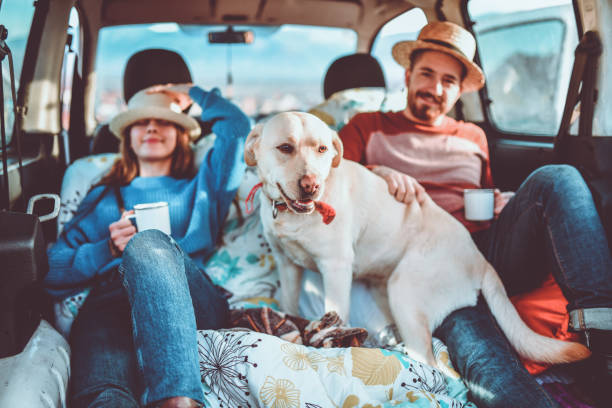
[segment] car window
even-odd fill
[[[419,8],[413,8],[389,21],[383,26],[377,35],[373,44],[371,54],[377,58],[383,69],[388,89],[387,106],[393,110],[400,110],[404,108],[406,101],[404,68],[399,65],[393,58],[391,52],[393,45],[399,41],[414,40],[417,38],[419,32],[427,23],[426,17],[423,11]]]
[[[29,32],[34,12],[34,2],[30,1],[16,0],[5,0],[1,1],[0,14],[0,21],[4,24],[8,31],[8,35],[6,43],[10,49],[13,58],[16,90],[19,88],[19,80]],[[4,107],[5,125],[7,140],[8,145],[12,139],[13,119],[13,104],[11,92],[10,73],[8,61],[8,57],[2,62],[2,83],[4,94]]]
[[[493,125],[503,132],[554,136],[557,132],[562,115],[573,63],[574,50],[578,42],[576,23],[571,0],[517,0],[510,2],[491,2],[487,0],[470,0],[467,6],[472,20],[482,67],[486,77],[486,87],[490,101],[488,112]]]
[[[249,115],[255,118],[277,111],[296,109],[305,111],[323,101],[322,84],[327,68],[337,57],[356,52],[357,36],[353,30],[321,27],[289,25],[270,27],[253,27],[235,26],[234,30],[253,30],[255,40],[250,44],[208,44],[208,32],[222,30],[227,27],[213,26],[178,25],[173,23],[156,24],[106,27],[101,30],[96,61],[97,82],[95,112],[97,122],[106,122],[124,107],[122,92],[122,74],[129,57],[140,50],[151,48],[164,48],[177,52],[186,60],[195,83],[207,90],[218,86],[224,95],[231,99]]]

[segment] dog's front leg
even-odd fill
[[[317,265],[319,270],[322,275],[323,279],[325,298],[325,312],[335,311],[343,321],[348,324],[350,309],[350,296],[352,281],[352,263],[333,259],[335,260],[318,260]]]
[[[280,298],[280,303],[281,309],[285,312],[296,316],[298,315],[299,297],[301,289],[301,283],[303,271],[303,268],[297,265],[282,253],[277,252],[275,255],[276,262],[278,267],[280,284],[281,285]]]

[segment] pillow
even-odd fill
[[[212,407],[258,406],[273,407],[341,407],[345,408],[354,407],[475,407],[467,399],[467,389],[450,363],[446,347],[438,340],[434,338],[433,351],[439,367],[443,367],[444,372],[410,359],[405,349],[400,346],[390,350],[355,347],[343,348],[314,348],[291,343],[267,334],[234,329],[230,330],[205,330],[198,333],[199,366],[205,395],[205,405]]]
[[[269,246],[263,235],[263,229],[259,215],[259,197],[253,199],[253,212],[247,214],[245,201],[249,193],[259,180],[254,168],[248,167],[224,225],[222,244],[210,258],[205,266],[207,273],[215,283],[224,287],[234,295],[228,300],[232,307],[242,307],[254,302],[253,298],[273,298],[278,286],[278,276],[274,259]]]
[[[58,217],[58,236],[66,223],[72,219],[84,197],[86,196],[92,186],[97,182],[108,172],[118,155],[115,153],[103,153],[96,155],[89,156],[77,160],[68,167],[64,175],[60,192],[61,202],[60,213]]]
[[[360,88],[348,89],[336,92],[325,101],[309,110],[310,113],[318,117],[336,131],[339,131],[356,113],[384,110],[386,96],[386,92],[385,88],[371,87],[373,88]]]

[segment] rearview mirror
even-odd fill
[[[208,34],[209,43],[227,44],[242,43],[251,44],[254,40],[254,34],[251,30],[241,31],[236,31],[230,26],[224,31],[210,31]]]

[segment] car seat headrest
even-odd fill
[[[130,57],[125,68],[124,74],[123,95],[126,102],[137,92],[152,85],[171,83],[184,83],[193,82],[189,69],[184,59],[176,52],[164,49],[147,49],[136,53]]]
[[[366,87],[379,87],[386,88],[385,78],[381,67],[378,61],[372,55],[365,53],[356,53],[341,57],[334,61],[328,69],[324,81],[323,91],[325,100],[338,91],[348,89]]]

